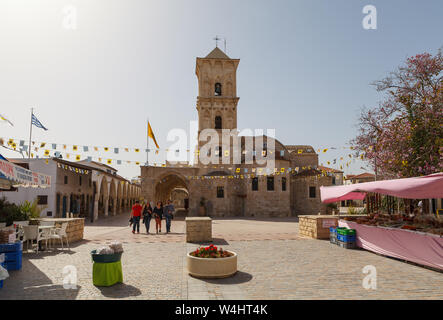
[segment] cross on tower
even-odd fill
[[[216,37],[212,40],[215,40],[216,44],[216,47],[218,47],[218,41],[223,40],[216,35]]]

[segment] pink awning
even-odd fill
[[[408,199],[422,199],[443,198],[443,172],[421,177],[376,181],[349,185],[337,186],[320,187],[321,201],[325,203],[329,203],[344,200],[359,200],[363,199],[366,192],[378,193]]]

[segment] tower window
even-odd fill
[[[316,187],[314,186],[310,186],[309,189],[309,198],[316,198]]]
[[[258,191],[258,178],[256,177],[255,176],[252,180],[252,191]]]
[[[274,191],[274,177],[267,177],[267,190],[270,191]]]
[[[282,185],[282,191],[286,191],[286,177],[282,177],[282,181],[281,179]]]
[[[217,198],[224,198],[224,187],[222,186],[218,186],[217,189]]]
[[[215,129],[222,129],[222,117],[220,116],[216,116],[215,119]]]
[[[215,86],[215,90],[214,95],[217,96],[221,96],[222,94],[222,85],[220,83],[216,83]]]

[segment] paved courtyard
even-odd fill
[[[185,255],[199,245],[184,243],[184,220],[173,220],[172,234],[147,235],[143,226],[140,234],[133,235],[127,225],[128,216],[124,215],[105,219],[97,223],[85,225],[85,241],[71,245],[71,251],[56,250],[38,253],[24,253],[22,271],[12,271],[0,292],[0,299],[443,299],[443,274],[438,272],[384,257],[362,250],[347,250],[332,245],[327,241],[302,238],[298,236],[298,222],[294,219],[223,219],[213,221],[213,234],[216,245],[238,252],[238,273],[232,278],[216,280],[198,280],[187,275]],[[107,288],[99,288],[92,285],[92,266],[90,251],[111,240],[123,241],[125,251],[122,257],[124,283]],[[377,271],[377,290],[367,290],[362,287],[362,280],[366,276],[361,270],[367,265],[374,265]],[[77,289],[63,289],[63,269],[68,264],[77,268]]]

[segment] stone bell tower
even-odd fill
[[[207,129],[216,129],[220,137],[220,142],[214,144],[214,148],[217,149],[217,144],[221,145],[222,129],[228,129],[232,130],[237,128],[237,106],[239,99],[237,96],[236,81],[236,72],[240,59],[231,59],[222,51],[217,47],[204,58],[196,58],[196,73],[198,80],[198,87],[197,108],[199,122],[198,131],[199,137],[202,130]],[[199,142],[199,148],[207,142]]]

